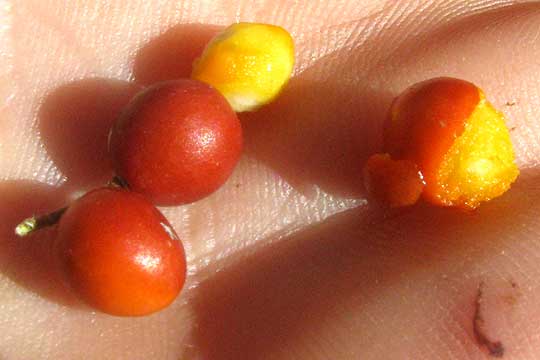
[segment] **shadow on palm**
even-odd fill
[[[538,171],[524,174],[509,194],[481,207],[478,211],[467,213],[453,209],[437,208],[421,205],[398,212],[385,212],[367,207],[353,210],[337,215],[323,223],[274,242],[255,250],[202,283],[194,302],[199,324],[194,334],[196,342],[209,358],[219,360],[244,358],[255,359],[272,358],[288,347],[291,342],[299,342],[309,335],[315,339],[351,308],[358,314],[362,306],[376,301],[400,282],[421,272],[435,273],[470,268],[492,256],[496,256],[505,245],[520,238],[521,224],[540,210],[538,203],[540,192]],[[350,340],[360,349],[367,349],[371,346],[369,337],[358,336],[353,333]],[[463,282],[475,282],[479,280],[463,278]],[[471,322],[464,324],[467,329]]]

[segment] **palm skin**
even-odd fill
[[[149,359],[489,359],[488,348],[479,345],[473,330],[476,297],[481,283],[485,336],[503,342],[506,359],[538,359],[540,316],[538,221],[540,191],[537,167],[540,156],[538,30],[540,23],[540,5],[501,1],[299,1],[75,1],[7,0],[0,13],[3,25],[0,46],[2,111],[0,115],[0,220],[0,306],[0,359],[21,359]],[[180,298],[166,310],[145,318],[119,318],[93,312],[76,301],[53,270],[49,250],[54,228],[20,241],[12,235],[13,226],[25,216],[58,208],[76,194],[106,182],[111,172],[106,151],[107,128],[135,91],[156,81],[189,75],[191,62],[215,31],[235,21],[267,22],[285,26],[297,41],[296,75],[278,101],[256,113],[242,115],[246,146],[244,157],[229,182],[211,197],[192,205],[163,210],[186,244],[190,279]],[[511,192],[471,214],[419,206],[394,214],[375,208],[365,201],[360,178],[362,162],[379,147],[382,122],[392,98],[412,83],[440,75],[464,78],[482,87],[491,101],[506,113],[522,174]]]

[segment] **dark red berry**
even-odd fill
[[[113,127],[110,137],[109,147],[116,173],[127,182],[131,190],[142,193],[155,204],[166,206],[188,203],[198,200],[214,192],[228,179],[240,157],[242,148],[242,135],[241,124],[225,98],[216,90],[210,86],[199,81],[187,79],[160,83],[148,88],[135,96]]]

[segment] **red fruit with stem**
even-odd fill
[[[184,285],[186,273],[186,262],[184,250],[174,230],[161,213],[141,195],[121,189],[111,188],[101,188],[88,193],[73,203],[62,215],[58,225],[55,251],[58,256],[61,267],[71,287],[81,299],[100,311],[118,316],[138,316],[153,313],[169,305],[177,296]]]
[[[228,179],[240,157],[242,148],[242,132],[239,120],[225,98],[214,88],[199,81],[186,79],[159,83],[139,93],[130,103],[112,128],[109,141],[109,148],[116,173],[127,183],[130,189],[143,194],[155,204],[165,206],[179,205],[196,201],[214,192]]]

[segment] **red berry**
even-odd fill
[[[242,132],[239,120],[225,98],[211,86],[195,80],[176,80],[157,84],[139,93],[130,103],[113,127],[110,137],[109,147],[116,173],[127,182],[131,190],[143,194],[155,204],[167,206],[193,202],[210,194],[219,188],[229,177],[240,157],[242,148]]]
[[[124,190],[109,188],[101,188],[88,193],[73,203],[63,215],[59,223],[55,247],[63,271],[70,285],[83,300],[97,309],[110,314],[124,316],[134,316],[145,315],[159,310],[170,304],[182,289],[186,274],[186,262],[183,248],[171,226],[160,212],[141,195]]]

